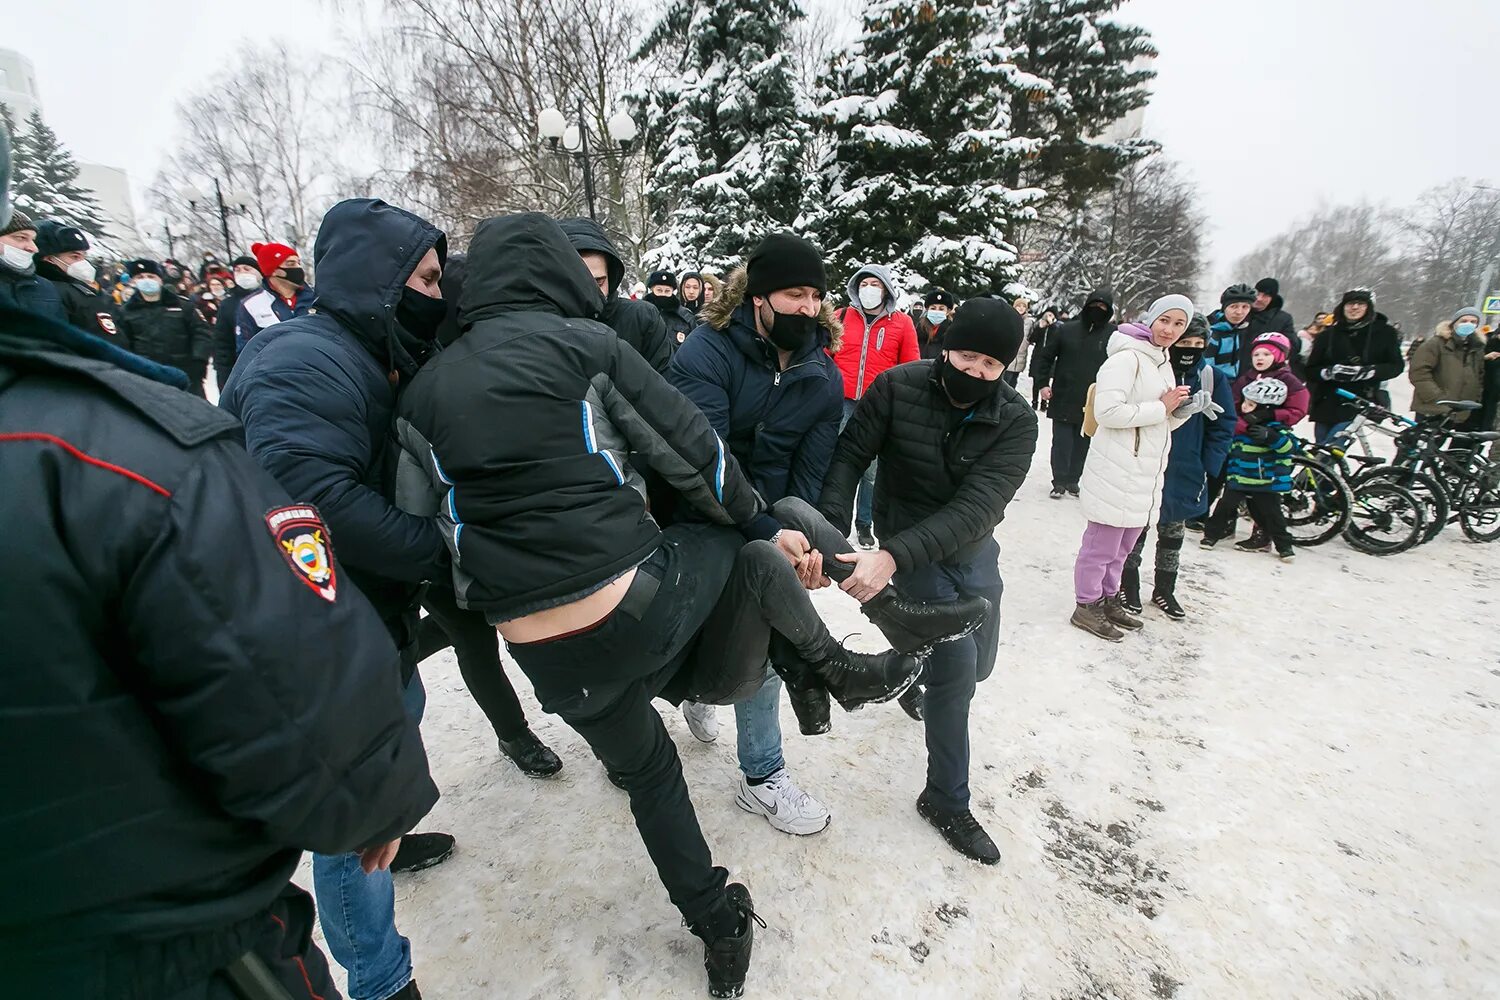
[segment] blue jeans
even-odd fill
[[[767,679],[759,691],[749,700],[735,704],[738,741],[738,757],[740,769],[746,777],[756,779],[768,777],[784,767],[779,710],[782,682],[779,676],[768,670]]]
[[[313,854],[313,878],[319,921],[332,956],[347,972],[347,991],[351,1000],[385,1000],[404,988],[412,978],[410,942],[395,929],[393,878],[388,870],[364,875],[358,854],[351,853],[333,856]],[[425,708],[425,690],[419,673],[414,673],[405,690],[404,701],[407,712],[420,722]]]
[[[966,561],[932,564],[898,574],[894,581],[903,596],[924,601],[951,601],[960,596],[985,596],[995,605],[993,614],[979,630],[965,638],[935,646],[922,679],[925,687],[924,720],[928,758],[927,793],[930,801],[943,813],[968,809],[971,796],[968,781],[970,766],[969,709],[978,682],[988,677],[995,665],[999,633],[999,609],[1003,586],[998,566],[999,546],[992,538],[975,557]]]
[[[1332,437],[1342,432],[1349,425],[1348,420],[1335,423],[1329,423],[1315,422],[1315,443],[1322,444]]]
[[[857,488],[855,525],[871,526],[876,474],[878,462],[874,459],[862,475]],[[859,404],[857,400],[845,399],[840,426],[841,433]]]

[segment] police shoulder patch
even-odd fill
[[[110,313],[101,311],[96,314],[96,318],[99,326],[105,333],[112,337],[117,334],[117,329],[115,325],[113,317]]]
[[[310,505],[296,505],[272,509],[265,517],[268,528],[279,553],[298,577],[311,589],[326,601],[334,602],[336,598],[336,570],[329,532],[316,509]]]

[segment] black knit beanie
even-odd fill
[[[1279,281],[1274,278],[1267,277],[1262,279],[1255,284],[1255,290],[1273,298],[1279,295]]]
[[[243,254],[234,258],[230,262],[231,267],[244,265],[254,268],[259,272],[259,264],[253,256]]]
[[[751,253],[748,263],[746,297],[763,296],[778,290],[800,287],[812,287],[826,295],[828,285],[826,269],[821,253],[812,243],[789,232],[771,234]]]
[[[967,301],[956,310],[946,326],[942,345],[947,351],[966,350],[990,356],[1008,365],[1014,360],[1021,346],[1023,335],[1023,322],[1014,307],[1003,301],[986,298],[975,298]]]

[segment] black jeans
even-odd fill
[[[589,630],[551,641],[510,645],[510,652],[531,680],[544,710],[558,715],[582,736],[628,791],[638,830],[669,897],[691,927],[724,915],[726,870],[714,866],[688,794],[676,750],[651,699],[749,698],[761,687],[772,631],[783,634],[806,659],[822,659],[832,641],[786,558],[769,542],[744,542],[734,529],[683,523],[665,530],[661,547],[637,569],[637,585],[655,586],[654,595],[636,605],[628,594],[625,605]]]
[[[516,739],[528,729],[523,709],[504,671],[499,654],[499,638],[495,628],[488,623],[483,613],[458,608],[452,590],[431,584],[421,602],[428,613],[419,626],[417,658],[419,662],[450,646],[454,649],[464,683],[486,716],[499,739],[509,741]]]
[[[1054,489],[1078,489],[1091,440],[1083,434],[1081,425],[1054,419],[1051,449],[1052,482]]]
[[[1239,504],[1243,501],[1247,505],[1252,520],[1258,528],[1267,534],[1278,552],[1290,551],[1294,546],[1286,521],[1280,494],[1265,492],[1243,492],[1230,488],[1225,491],[1205,526],[1205,538],[1224,539],[1234,535],[1237,524]]]

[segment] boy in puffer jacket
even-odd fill
[[[1227,488],[1206,525],[1201,547],[1210,548],[1235,533],[1238,509],[1241,502],[1247,505],[1256,527],[1250,538],[1235,545],[1238,550],[1250,552],[1268,551],[1273,545],[1284,563],[1295,559],[1294,547],[1279,497],[1291,489],[1292,455],[1296,443],[1289,429],[1306,416],[1309,404],[1309,391],[1288,367],[1289,341],[1281,333],[1266,333],[1257,338],[1251,355],[1252,369],[1236,380],[1234,391],[1238,418],[1226,468]]]

